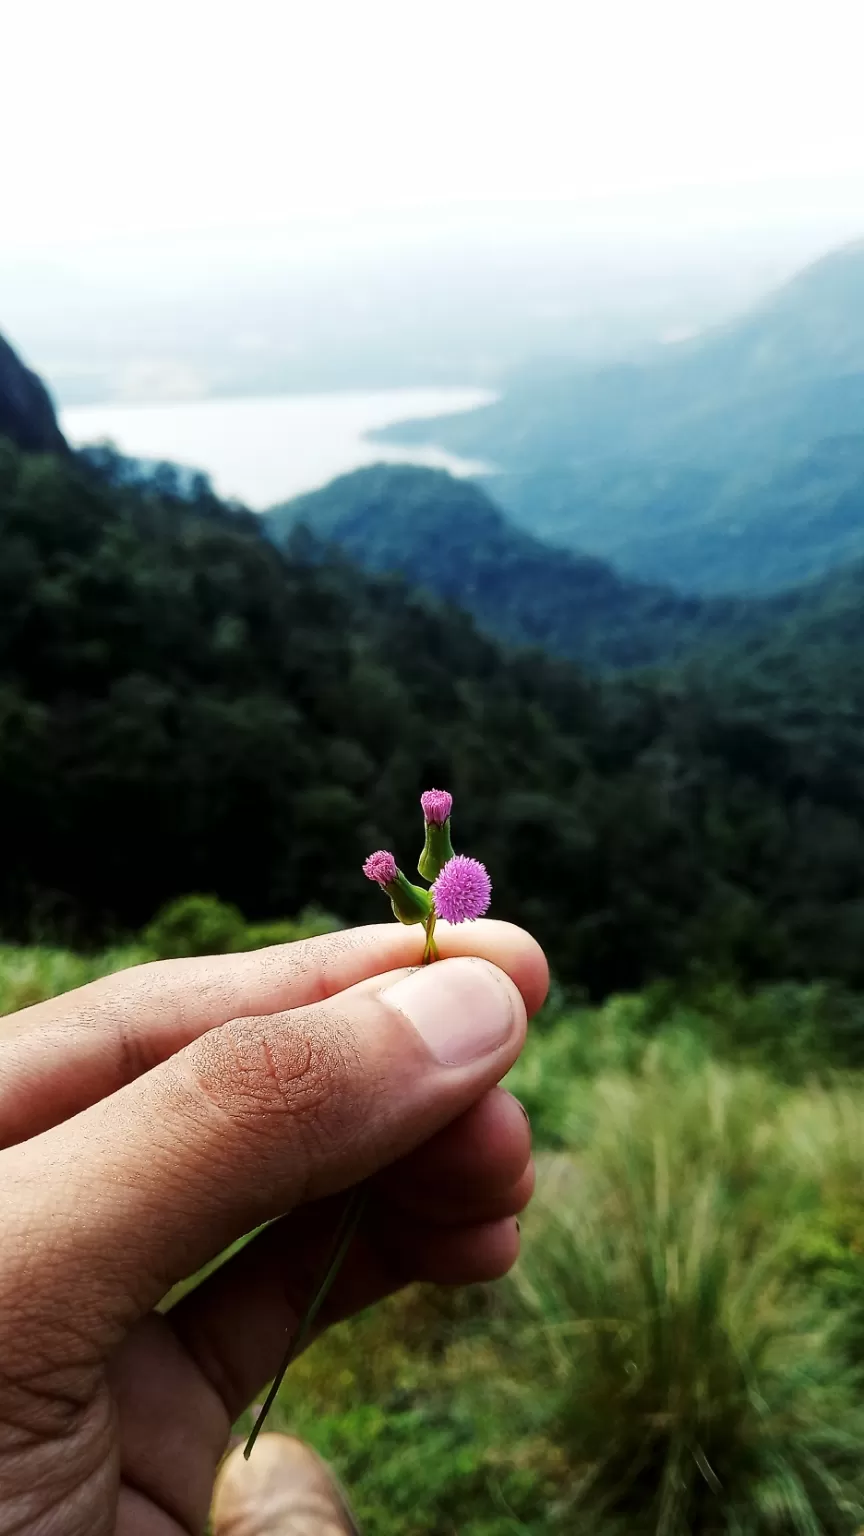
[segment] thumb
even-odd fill
[[[39,1275],[60,1277],[65,1297],[72,1288],[94,1311],[92,1326],[110,1334],[153,1306],[175,1281],[193,1272],[239,1235],[297,1205],[347,1187],[407,1153],[464,1111],[512,1066],[524,1039],[526,1012],[520,993],[506,974],[483,959],[458,958],[361,984],[322,1004],[268,1016],[239,1019],[214,1029],[141,1078],[66,1123],[4,1155],[29,1188],[18,1208],[29,1211],[29,1230],[43,1245]]]

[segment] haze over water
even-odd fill
[[[207,472],[220,495],[237,498],[259,511],[365,464],[383,461],[420,463],[462,475],[481,472],[489,466],[465,460],[436,448],[409,448],[369,442],[364,434],[399,420],[473,409],[496,398],[492,392],[477,388],[435,387],[213,399],[145,405],[110,404],[68,408],[62,412],[62,428],[74,446],[108,440],[128,456],[169,460]]]

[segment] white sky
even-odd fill
[[[860,198],[864,228],[864,92],[861,71],[864,13],[860,0],[250,0],[5,0],[0,28],[0,251],[43,248],[71,240],[178,230],[253,230],[311,216],[326,220],[386,210],[529,202],[576,204],[684,189],[775,183],[794,201],[797,187],[824,181],[829,198]]]

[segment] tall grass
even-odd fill
[[[564,1452],[571,1470],[570,1510],[583,1526],[680,1536],[692,1531],[741,1533],[851,1531],[864,1519],[864,1379],[844,1351],[847,1317],[815,1283],[805,1284],[800,1261],[801,1219],[812,1207],[812,1175],[825,1176],[824,1164],[797,1181],[782,1095],[768,1078],[709,1065],[692,1078],[656,1059],[639,1079],[595,1082],[590,1159],[581,1156],[564,1178],[559,1164],[540,1210],[516,1285],[527,1316],[509,1364],[547,1382],[538,1423]]]
[[[46,946],[25,947],[0,945],[0,1015],[8,1014],[66,992],[111,973],[153,958],[142,944],[129,944],[102,951],[92,956],[82,956],[65,949]]]
[[[87,955],[48,945],[21,946],[0,944],[0,1015],[9,1014],[128,967],[156,960],[190,955],[235,952],[286,943],[332,931],[339,926],[337,919],[315,907],[308,907],[295,919],[249,924],[236,909],[210,896],[189,896],[167,904],[136,939]]]
[[[333,1458],[358,1500],[369,1536],[526,1531],[627,1536],[855,1536],[864,1522],[864,1276],[861,1272],[864,1206],[859,1149],[864,1150],[864,1086],[854,1074],[832,1086],[788,1086],[758,1068],[718,1063],[678,1029],[655,1037],[627,1066],[561,1081],[559,1025],[538,1042],[524,1072],[542,1100],[545,1062],[559,1114],[556,1151],[540,1153],[540,1195],[524,1223],[524,1256],[511,1282],[448,1307],[411,1295],[337,1330],[312,1349],[282,1394],[282,1424],[301,1431]]]

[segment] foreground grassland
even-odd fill
[[[589,1532],[598,1536],[858,1532],[864,1522],[864,1082],[856,1067],[864,1023],[858,999],[819,988],[778,988],[748,998],[716,985],[686,999],[660,990],[586,1009],[561,1000],[541,1018],[511,1084],[532,1113],[538,1144],[539,1198],[523,1223],[524,1256],[514,1277],[497,1287],[457,1293],[414,1289],[321,1338],[288,1375],[275,1422],[309,1438],[338,1468],[369,1536]],[[7,1012],[159,952],[183,949],[175,937],[148,931],[138,944],[87,958],[54,949],[0,948],[0,1011]],[[252,940],[285,938],[327,920],[308,915]]]

